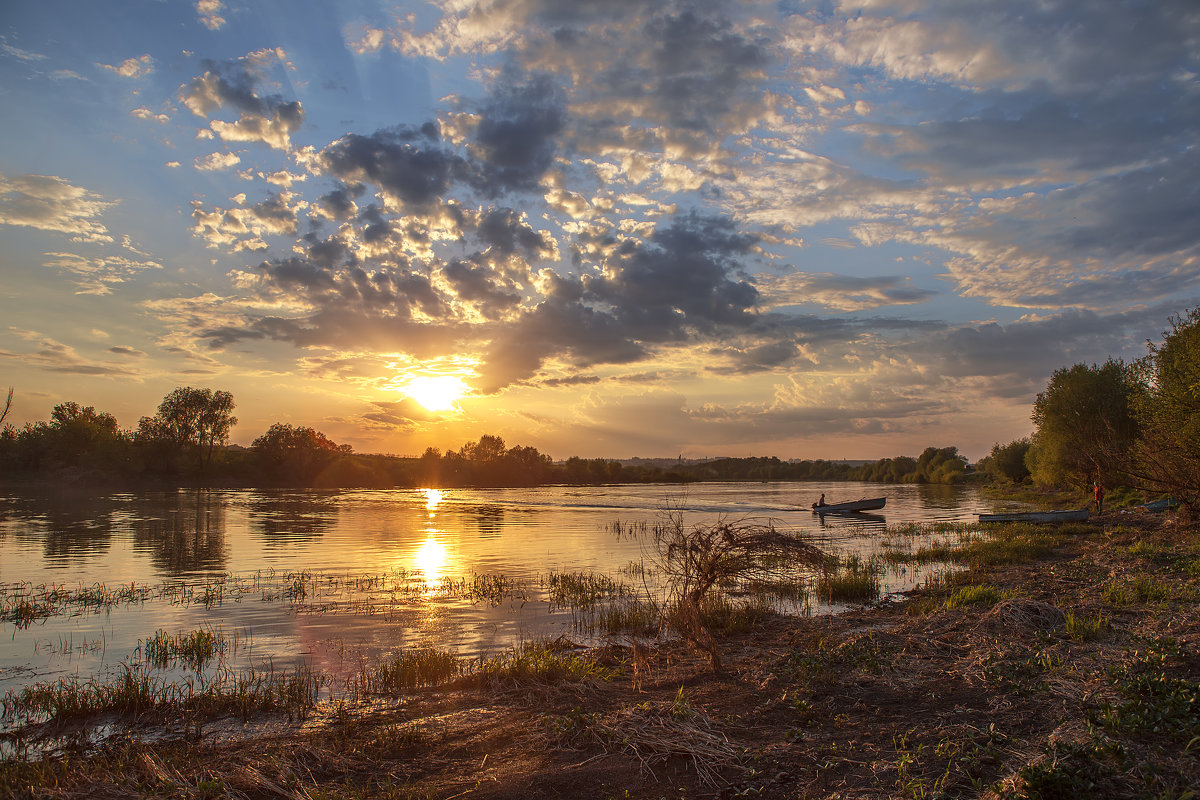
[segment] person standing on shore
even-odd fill
[[[1101,515],[1104,495],[1104,489],[1097,480],[1094,484],[1094,494],[1097,512],[1097,515]]]

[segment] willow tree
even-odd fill
[[[1132,450],[1138,427],[1131,408],[1138,385],[1133,369],[1120,360],[1110,359],[1102,365],[1079,364],[1057,370],[1052,375],[1045,390],[1035,400],[1032,416],[1035,427],[1029,459],[1029,467],[1035,482],[1045,485],[1067,485],[1086,489],[1094,480],[1105,484],[1124,477],[1130,471]]]
[[[1166,493],[1183,503],[1193,515],[1200,510],[1200,308],[1195,308],[1183,315],[1170,320],[1171,330],[1164,332],[1162,344],[1148,343],[1149,354],[1136,364],[1145,387],[1136,399],[1135,412],[1140,428],[1140,434],[1135,448],[1139,477],[1147,488]]]

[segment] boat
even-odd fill
[[[1179,505],[1178,501],[1171,499],[1162,499],[1133,507],[1127,511],[1143,511],[1153,513],[1160,512],[1175,508]]]
[[[886,496],[877,498],[866,498],[855,501],[820,505],[814,504],[812,508],[813,512],[818,514],[833,513],[858,512],[881,509],[885,506]]]
[[[979,522],[1020,522],[1047,523],[1077,521],[1087,521],[1089,517],[1089,510],[1085,508],[1076,510],[1064,510],[986,514],[978,514]]]

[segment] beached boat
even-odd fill
[[[978,514],[979,522],[1022,522],[1045,523],[1076,521],[1087,521],[1089,517],[1089,509],[1079,509],[1077,510],[1062,510],[1035,512],[1025,512],[986,514]]]
[[[1171,499],[1163,499],[1132,507],[1129,511],[1142,511],[1154,513],[1160,512],[1175,508],[1179,505],[1178,501]]]
[[[831,513],[857,512],[881,509],[885,506],[886,496],[877,498],[870,498],[847,502],[812,506],[813,512],[818,514]]]

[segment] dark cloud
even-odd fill
[[[421,209],[436,203],[447,191],[456,179],[466,177],[466,162],[449,147],[443,145],[436,126],[427,124],[418,129],[404,126],[378,131],[369,136],[348,134],[324,149],[321,154],[321,161],[325,170],[344,181],[351,183],[368,182],[376,185],[411,209]]]
[[[486,193],[492,194],[510,190],[529,190],[535,188],[552,164],[558,148],[558,138],[565,126],[567,117],[565,94],[549,75],[533,75],[522,81],[514,75],[506,74],[495,83],[491,96],[481,109],[473,138],[482,168],[478,186]]]
[[[480,219],[476,231],[478,236],[490,247],[503,254],[513,254],[519,251],[533,257],[549,255],[553,250],[548,238],[534,229],[522,220],[520,213],[510,208],[498,207],[487,211]]]
[[[521,296],[498,280],[490,265],[477,263],[473,264],[460,260],[453,260],[443,268],[443,273],[453,288],[458,299],[472,303],[485,318],[495,320],[501,319],[520,303]]]
[[[327,193],[317,200],[317,206],[328,218],[338,221],[344,221],[353,218],[357,212],[356,199],[363,194],[363,187],[357,184],[353,186],[343,186]]]
[[[754,236],[741,232],[730,218],[704,215],[692,212],[655,231],[648,242],[626,242],[609,261],[604,276],[589,283],[589,294],[597,300],[610,305],[619,321],[637,335],[660,340],[677,339],[687,328],[708,329],[714,324],[746,324],[751,321],[750,312],[758,300],[757,290],[747,279],[733,277],[743,267],[738,259],[749,255],[756,240]]]
[[[750,253],[756,239],[740,232],[730,219],[692,213],[675,218],[645,242],[630,241],[618,249],[600,276],[586,281],[559,278],[546,288],[546,297],[537,307],[505,328],[490,345],[480,370],[482,391],[495,391],[510,383],[530,378],[549,356],[560,356],[581,367],[604,363],[628,363],[645,358],[654,346],[671,343],[684,344],[697,335],[711,335],[721,328],[741,329],[755,324],[756,291],[748,281],[737,277],[742,259]]]

